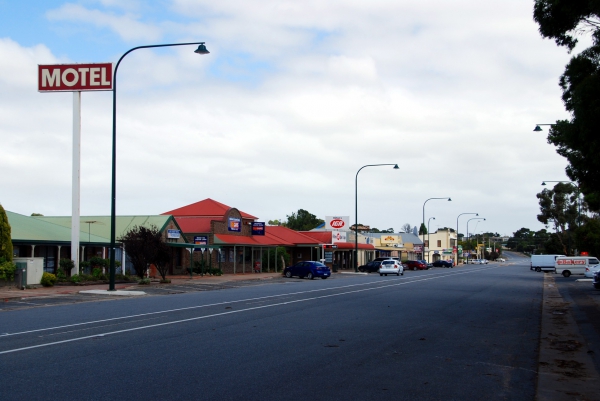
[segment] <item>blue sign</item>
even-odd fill
[[[206,236],[194,236],[194,244],[204,246],[208,245],[208,237]],[[194,248],[194,251],[201,251],[201,248]]]
[[[176,229],[168,229],[167,232],[167,238],[172,239],[176,239],[180,238],[180,231]]]
[[[252,222],[252,235],[265,235],[265,223],[263,222]]]
[[[241,223],[241,219],[237,218],[233,218],[231,216],[228,220],[228,231],[239,232],[241,232],[241,228],[242,224]]]

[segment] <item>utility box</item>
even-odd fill
[[[13,258],[13,261],[18,267],[21,262],[26,264],[25,285],[36,285],[40,284],[44,270],[43,267],[44,258],[40,257],[33,257],[29,258]]]
[[[24,289],[26,285],[26,273],[27,263],[23,262],[17,262],[15,263],[17,267],[17,268],[15,272],[15,286],[19,289]]]

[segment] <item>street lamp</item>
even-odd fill
[[[358,175],[361,170],[366,167],[385,166],[393,166],[393,169],[397,170],[399,169],[398,164],[374,164],[372,165],[365,165],[360,168],[357,172],[355,178],[355,238],[354,261],[354,268],[355,272],[358,272],[358,258],[357,260],[358,252],[358,229],[357,206],[357,181]]]
[[[536,124],[536,126],[533,131],[536,132],[540,132],[544,130],[539,126],[553,126],[557,124]]]
[[[478,213],[462,213],[457,216],[457,220],[456,239],[457,253],[456,258],[456,264],[458,267],[458,239],[459,221],[459,217],[463,215],[474,215],[478,216]]]
[[[190,42],[186,43],[163,44],[139,46],[132,48],[123,54],[118,61],[115,67],[113,75],[113,99],[112,138],[112,172],[111,195],[111,234],[110,257],[109,291],[115,291],[115,276],[116,220],[116,106],[117,84],[117,74],[119,66],[124,57],[133,51],[139,49],[180,46],[193,45],[198,45],[198,48],[193,52],[202,55],[210,53],[205,46],[205,42]]]
[[[431,200],[437,199],[438,200],[443,200],[447,199],[447,201],[452,201],[450,197],[443,197],[439,198],[430,198],[425,201],[423,205],[423,216],[422,225],[424,229],[425,227],[425,206],[428,201]],[[424,237],[425,233],[423,231],[423,257],[425,257],[425,251],[424,246],[425,242]]]
[[[468,230],[468,225],[470,221],[475,220],[485,220],[483,221],[487,220],[485,218],[475,217],[476,218],[472,218],[467,221],[467,239],[469,238],[468,235],[469,231]]]
[[[430,220],[433,219],[435,220],[435,217],[430,217],[428,220],[427,226],[428,236],[428,250],[430,246],[430,227],[429,229]],[[429,260],[429,249],[427,255],[427,256]]]

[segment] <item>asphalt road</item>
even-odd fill
[[[117,399],[140,400],[388,400],[533,400],[535,393],[543,275],[533,274],[522,264],[494,264],[412,272],[399,277],[337,275],[331,280],[282,279],[272,284],[212,291],[137,298],[108,302],[91,302],[2,312],[0,316],[0,384],[2,400],[112,400]]]

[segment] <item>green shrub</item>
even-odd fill
[[[74,275],[70,277],[70,282],[74,283],[78,283],[81,282],[81,276],[77,274]]]
[[[7,260],[3,258],[0,258],[0,280],[10,281],[14,280],[14,277],[16,269],[16,264]]]
[[[97,267],[94,267],[92,271],[92,276],[96,277],[94,278],[99,278],[100,275],[102,275],[102,269]]]
[[[143,278],[138,281],[138,284],[143,285],[149,285],[151,281],[150,280],[149,278]]]
[[[62,258],[59,262],[59,268],[62,269],[63,272],[71,272],[75,265],[72,259]]]
[[[57,279],[55,275],[50,273],[44,272],[40,283],[45,287],[49,287],[54,286],[55,282],[56,284]]]

